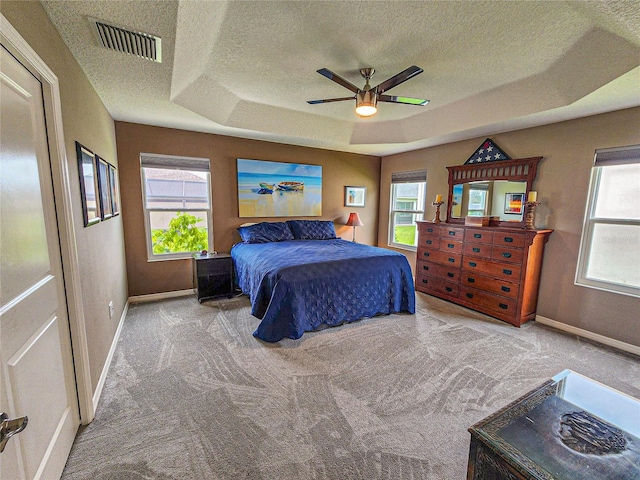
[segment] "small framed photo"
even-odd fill
[[[524,193],[505,193],[505,199],[504,214],[515,214],[517,215],[522,214],[523,210],[524,198]]]
[[[366,187],[352,186],[345,186],[345,206],[350,207],[365,207]]]
[[[116,169],[113,165],[109,164],[109,179],[111,199],[112,208],[112,212],[114,216],[119,215],[120,211],[118,199],[118,186]]]
[[[113,205],[112,203],[109,173],[109,165],[107,161],[97,156],[98,164],[98,174],[99,194],[102,220],[103,220],[113,217]]]
[[[101,216],[100,203],[98,194],[99,192],[96,156],[88,149],[76,141],[76,149],[80,182],[80,189],[82,200],[82,207],[85,227],[92,225],[101,221]]]

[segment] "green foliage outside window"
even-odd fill
[[[206,227],[197,227],[197,223],[204,220],[184,212],[178,212],[176,216],[170,220],[168,229],[152,229],[152,237],[153,253],[158,254],[188,252],[199,252],[208,248],[208,236]]]
[[[414,224],[412,225],[401,225],[403,226],[396,225],[394,232],[394,243],[406,245],[410,245],[415,246],[415,241],[416,225]]]

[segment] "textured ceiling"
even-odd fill
[[[102,1],[42,0],[44,8],[113,117],[117,120],[377,155],[385,155],[483,135],[533,126],[640,105],[640,9],[637,1],[512,1],[330,1]],[[388,94],[431,99],[426,107],[381,103],[375,116],[364,120],[354,114],[355,100],[310,106],[306,100],[350,96],[351,92],[315,72],[326,67],[361,88],[364,84],[359,68],[374,67],[373,86],[413,65],[423,68],[425,72],[390,90]],[[159,64],[101,48],[89,28],[88,16],[162,37],[163,63]]]

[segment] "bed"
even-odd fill
[[[276,342],[284,338],[298,339],[307,331],[354,321],[365,317],[402,312],[415,313],[415,295],[411,270],[405,255],[390,250],[359,244],[336,238],[333,222],[295,220],[286,222],[265,222],[238,229],[244,242],[235,244],[231,250],[237,286],[250,298],[252,308],[251,313],[261,321],[253,335],[267,342]]]

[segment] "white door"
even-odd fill
[[[79,417],[57,227],[41,85],[4,47],[0,47],[0,277],[0,410],[12,418],[28,416],[28,424],[24,431],[10,438],[0,456],[0,480],[59,478],[79,425]]]

